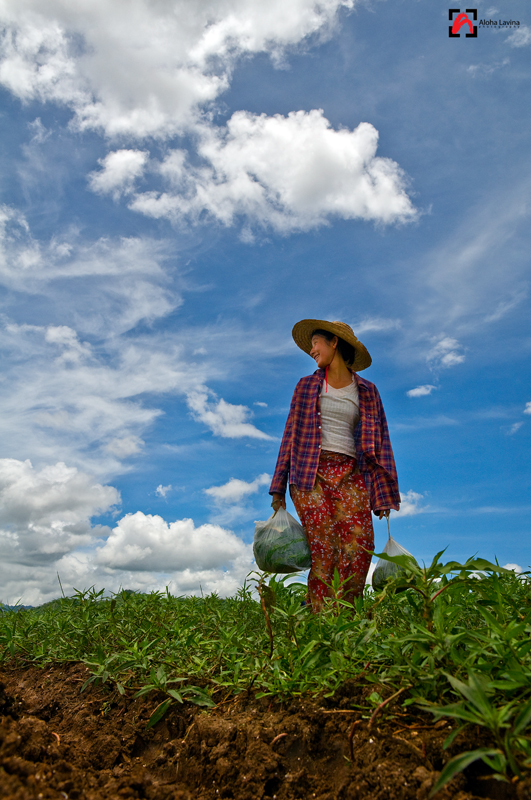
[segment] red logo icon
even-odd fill
[[[463,27],[467,28],[466,38],[477,38],[477,27],[472,21],[468,15],[471,14],[474,22],[477,21],[477,9],[466,9],[466,13],[454,8],[455,9],[449,9],[449,20],[453,23],[449,27],[449,36],[453,38],[458,38],[462,35],[460,32]],[[453,15],[457,15],[455,19]]]

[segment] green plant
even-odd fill
[[[321,614],[314,615],[302,604],[307,587],[288,578],[257,574],[232,597],[174,597],[167,592],[144,594],[124,591],[109,597],[94,588],[32,610],[0,612],[0,660],[13,665],[73,661],[85,663],[91,672],[87,683],[99,682],[129,696],[158,695],[148,724],[155,725],[173,703],[190,702],[209,707],[244,692],[281,699],[317,694],[330,697],[349,679],[364,685],[368,699],[361,708],[365,716],[389,714],[400,702],[402,714],[417,703],[434,715],[484,727],[490,738],[487,747],[458,755],[447,764],[440,779],[444,781],[479,757],[499,776],[522,773],[529,769],[529,711],[531,679],[531,583],[483,559],[443,563],[439,552],[429,566],[421,567],[396,556],[403,571],[388,582],[382,592],[367,591],[352,603],[345,600],[338,574],[330,584],[334,598]]]

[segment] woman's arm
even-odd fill
[[[286,423],[274,473],[269,492],[275,500],[275,494],[279,497],[284,498],[286,491],[291,459],[292,437],[293,419],[295,411],[297,389],[296,388],[291,402],[290,409]]]
[[[396,469],[384,410],[378,390],[372,383],[358,378],[360,386],[360,412],[362,419],[355,433],[359,462],[367,484],[373,513],[381,518],[392,509],[399,510],[400,498]]]
[[[380,426],[380,446],[376,452],[376,457],[380,470],[376,470],[374,477],[377,500],[375,506],[374,512],[381,520],[384,516],[389,517],[390,509],[399,510],[401,500],[398,487],[398,481],[395,462],[390,440],[386,417],[380,395],[375,387],[376,397],[376,403]]]

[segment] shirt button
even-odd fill
[[[321,426],[319,426],[319,429],[321,429]]]

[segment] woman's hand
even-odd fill
[[[389,519],[390,513],[390,509],[386,510],[383,510],[375,513],[379,514],[378,515],[378,517],[380,520],[384,518]]]
[[[285,496],[278,493],[273,493],[273,497],[271,505],[275,512],[282,506],[283,509],[287,509],[286,508]]]

